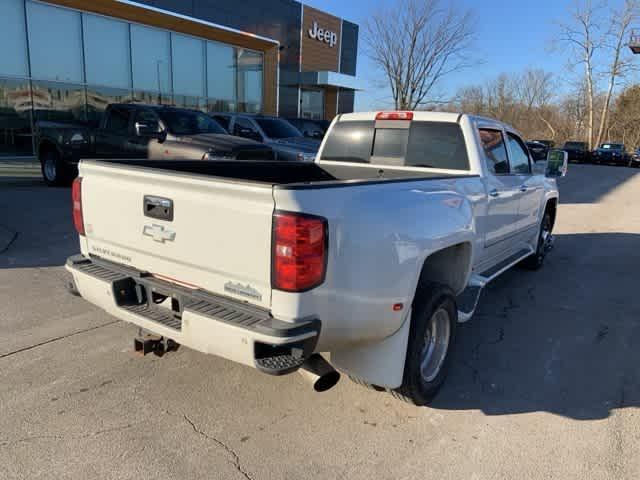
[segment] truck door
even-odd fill
[[[95,138],[95,148],[97,156],[104,158],[125,158],[125,145],[129,132],[129,126],[131,113],[130,109],[123,106],[113,106],[105,112],[106,117],[101,128],[97,130]]]
[[[518,232],[519,206],[521,194],[520,188],[521,180],[511,172],[508,153],[503,131],[498,129],[480,128],[479,132],[487,169],[486,185],[488,197],[488,204],[487,213],[482,223],[484,231],[486,257],[492,257],[510,249],[511,243],[507,240]]]
[[[510,166],[512,173],[518,180],[521,196],[519,204],[519,229],[524,231],[529,230],[536,230],[540,221],[539,216],[540,209],[544,194],[543,180],[541,175],[533,175],[530,155],[523,141],[515,133],[507,132],[507,136],[510,155]]]

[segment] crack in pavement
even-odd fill
[[[0,230],[3,230],[10,236],[9,240],[7,240],[5,245],[1,248],[0,249],[0,254],[2,254],[6,253],[15,242],[19,236],[19,232],[14,231],[1,225],[0,226]],[[0,231],[0,235],[2,232]]]
[[[232,462],[237,471],[244,476],[245,479],[249,480],[253,480],[252,476],[242,468],[239,455],[230,447],[226,444],[220,440],[215,437],[209,435],[203,431],[184,413],[183,417],[186,422],[190,425],[195,432],[207,439],[211,440],[223,449],[232,456],[233,462]]]
[[[0,360],[23,352],[29,351],[36,348],[65,339],[84,333],[96,330],[119,322],[119,320],[114,320],[109,322],[96,326],[81,330],[73,332],[69,334],[56,337],[40,342],[36,344],[20,348],[0,355]]]
[[[41,435],[21,438],[14,440],[0,440],[0,447],[10,446],[22,443],[26,443],[39,440],[76,440],[96,437],[103,434],[126,430],[134,427],[134,424],[127,424],[121,426],[109,428],[81,435],[74,435],[70,436],[64,435]]]

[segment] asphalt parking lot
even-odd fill
[[[345,378],[331,391],[318,395],[295,374],[274,379],[251,369],[184,349],[161,358],[135,356],[131,353],[133,329],[65,292],[63,261],[78,249],[70,214],[70,190],[45,188],[37,179],[0,177],[0,479],[172,478],[181,479],[463,479],[638,479],[640,470],[640,171],[617,167],[571,165],[569,176],[562,180],[556,247],[541,272],[511,270],[488,288],[475,317],[461,328],[447,385],[430,408],[415,408],[392,399],[389,395],[362,389]]]

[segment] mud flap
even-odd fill
[[[387,388],[398,388],[402,383],[411,321],[411,310],[409,310],[402,326],[396,333],[379,342],[337,351],[332,351],[330,356],[331,362],[337,369],[374,385]]]

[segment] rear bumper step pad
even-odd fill
[[[267,310],[224,297],[200,290],[194,290],[153,277],[148,273],[110,262],[101,258],[77,255],[67,259],[67,268],[100,280],[111,285],[114,300],[118,308],[175,331],[177,338],[182,333],[183,325],[182,319],[186,312],[218,322],[234,326],[246,331],[248,337],[260,337],[254,342],[253,351],[254,367],[273,375],[280,375],[294,371],[314,352],[320,331],[320,321],[316,319],[302,320],[295,323],[274,319]],[[171,308],[156,305],[156,300],[163,300],[164,296],[171,301]],[[279,341],[272,343],[262,341],[266,337],[274,337]]]

